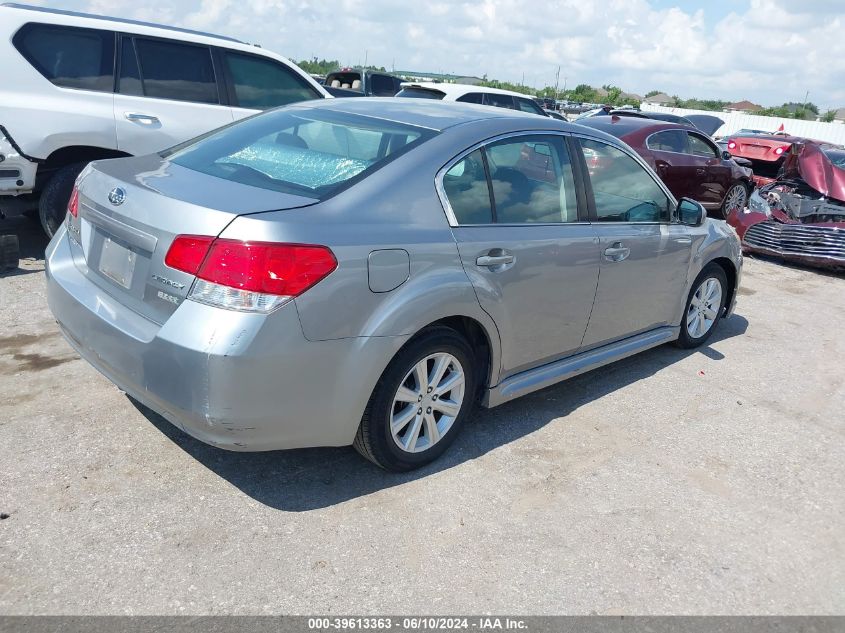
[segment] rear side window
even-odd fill
[[[121,50],[121,55],[118,91],[122,94],[136,96],[143,96],[143,88],[141,81],[139,68],[133,42],[131,38],[126,37],[122,39]]]
[[[601,142],[584,139],[580,141],[592,188],[598,221],[619,222],[669,222],[671,201],[654,179],[640,164],[621,150]]]
[[[305,80],[291,70],[276,62],[249,55],[226,52],[225,57],[235,91],[238,106],[243,108],[258,109],[266,109],[321,97],[314,89],[306,84]]]
[[[329,197],[348,184],[366,176],[396,157],[436,134],[430,130],[352,114],[316,109],[312,110],[278,110],[247,119],[202,138],[167,155],[176,164],[223,179],[270,190],[322,199]]]
[[[509,224],[538,223],[565,223],[578,221],[577,202],[573,173],[568,151],[563,138],[558,136],[525,136],[495,142],[486,148],[497,223]]]
[[[443,187],[457,222],[462,225],[489,224],[493,222],[493,215],[489,187],[484,164],[484,158],[481,148],[469,154],[450,168],[443,177]]]
[[[204,46],[189,45],[167,41],[136,38],[135,42],[145,96],[172,100],[214,104],[220,103],[210,49]]]
[[[688,153],[687,138],[686,132],[679,130],[667,130],[655,133],[648,137],[647,142],[647,147],[652,150],[679,153]]]
[[[115,33],[107,31],[40,24],[29,24],[22,27],[14,37],[13,42],[17,49],[35,69],[56,86],[104,92],[113,92]]]

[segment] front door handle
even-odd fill
[[[691,237],[680,237],[675,239],[675,242],[681,244],[690,244],[693,242],[692,241]]]
[[[511,264],[515,261],[515,257],[510,254],[502,254],[500,255],[491,255],[479,256],[476,261],[476,264],[481,267],[494,267]]]
[[[625,247],[622,242],[616,242],[604,250],[605,260],[616,262],[620,262],[626,259],[630,254],[630,248]]]
[[[140,113],[126,112],[124,115],[128,121],[133,122],[140,123],[146,125],[152,125],[160,123],[159,119],[153,115],[149,115]]]

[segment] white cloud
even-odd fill
[[[716,20],[705,12],[715,10],[709,1],[680,3],[678,8],[658,9],[648,0],[608,0],[601,2],[562,0],[528,3],[523,0],[466,0],[454,2],[397,3],[392,0],[336,0],[327,3],[304,0],[146,0],[141,8],[136,0],[72,0],[45,4],[164,22],[232,35],[294,58],[318,56],[356,65],[364,60],[388,67],[394,62],[399,69],[441,71],[518,80],[540,87],[553,83],[557,66],[561,65],[561,83],[616,84],[631,92],[659,89],[685,97],[709,97],[736,100],[746,98],[766,104],[803,100],[806,90],[814,102],[823,107],[845,106],[845,40],[843,33],[842,0],[749,0],[745,7]]]

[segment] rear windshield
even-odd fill
[[[324,199],[372,173],[393,159],[436,134],[431,130],[363,116],[317,109],[285,109],[268,112],[229,126],[186,145],[180,146],[161,154],[178,165],[227,180],[271,190]]]
[[[398,97],[423,98],[427,99],[442,100],[446,94],[438,90],[408,87],[407,87],[399,91],[395,96]]]

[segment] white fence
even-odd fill
[[[740,129],[756,129],[775,132],[783,124],[785,133],[845,145],[845,125],[837,122],[830,123],[792,119],[777,117],[753,115],[735,112],[729,113],[666,107],[647,104],[641,104],[641,110],[648,111],[670,113],[682,116],[692,114],[714,115],[720,118],[726,122],[713,136],[726,136]]]

